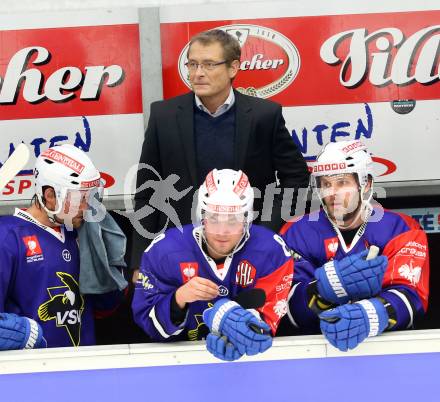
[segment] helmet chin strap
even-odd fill
[[[363,223],[365,222],[365,219],[367,215],[365,213],[367,209],[367,204],[363,200],[358,207],[353,218],[351,223],[347,225],[338,223],[341,221],[336,219],[333,221],[338,228],[342,230],[348,230],[353,229],[358,227]],[[327,209],[325,209],[327,216],[331,219],[328,214]],[[359,218],[361,218],[362,223],[359,223]]]
[[[64,223],[58,221],[56,215],[60,213],[61,210],[64,203],[60,205],[60,206],[57,210],[53,211],[48,209],[42,199],[41,195],[37,193],[37,198],[39,203],[42,207],[46,213],[50,222],[54,225],[59,226],[60,226]]]

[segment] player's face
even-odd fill
[[[361,204],[360,195],[360,189],[354,174],[342,174],[340,175],[324,176],[320,177],[319,182],[320,194],[327,209],[327,211],[331,219],[340,222],[344,222],[348,219],[356,214]]]
[[[245,218],[243,214],[220,214],[210,213],[206,212],[203,223],[206,240],[208,244],[208,251],[212,258],[218,258],[229,255],[242,238],[245,225]]]
[[[222,102],[226,99],[230,91],[231,85],[231,79],[238,73],[239,63],[237,60],[232,62],[230,66],[226,64],[221,64],[216,66],[211,70],[203,68],[199,65],[196,70],[189,71],[189,80],[196,95],[200,97],[202,101],[213,101],[218,100]],[[223,49],[219,42],[215,42],[206,46],[196,41],[191,46],[188,53],[188,61],[198,63],[216,63],[224,61]]]
[[[91,190],[69,190],[67,194],[65,199],[63,211],[59,214],[57,216],[63,223],[73,227],[75,229],[80,227],[83,222],[84,218],[84,213],[87,209],[91,193]]]

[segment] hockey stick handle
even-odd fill
[[[26,164],[29,158],[30,153],[28,147],[24,143],[20,143],[16,148],[0,169],[0,192],[4,186],[18,174]]]
[[[376,257],[378,257],[377,256],[379,252],[379,248],[377,246],[373,245],[371,245],[369,249],[368,256],[367,254],[366,260],[370,260]]]

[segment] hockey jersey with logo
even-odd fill
[[[59,232],[43,225],[34,220],[32,216],[21,210],[17,209],[14,216],[5,216],[0,218],[0,311],[12,313],[34,319],[41,325],[48,347],[58,347],[90,345],[95,344],[93,314],[86,297],[80,294],[78,282],[79,276],[79,254],[75,231],[68,231],[62,225]]]
[[[231,255],[227,257],[221,269],[217,268],[215,263],[202,249],[201,227],[183,226],[183,233],[176,228],[170,229],[155,239],[143,254],[139,277],[135,289],[132,307],[135,321],[152,339],[161,341],[174,340],[195,340],[204,338],[207,334],[207,329],[202,320],[203,311],[222,297],[232,299],[241,292],[255,288],[262,288],[266,293],[265,305],[257,310],[270,327],[274,335],[281,317],[287,312],[287,297],[291,284],[293,273],[293,261],[290,253],[280,236],[263,227],[251,225],[249,238]],[[198,301],[189,303],[185,320],[177,325],[171,320],[171,304],[175,291],[195,276],[206,278],[216,283],[219,287],[219,296],[210,302]]]
[[[375,208],[371,219],[359,233],[359,240],[347,246],[341,240],[322,209],[303,216],[284,225],[280,232],[286,243],[295,254],[295,272],[292,289],[289,295],[289,310],[287,316],[295,327],[302,329],[303,333],[319,332],[319,322],[317,316],[308,308],[306,286],[314,279],[314,271],[332,259],[340,260],[346,256],[358,253],[373,245],[379,248],[379,253],[388,257],[388,265],[379,296],[389,302],[395,310],[397,323],[392,329],[411,328],[416,315],[423,314],[427,309],[429,289],[429,254],[426,234],[414,220],[406,215],[381,209],[380,205]]]

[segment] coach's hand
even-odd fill
[[[178,306],[183,309],[185,307],[186,303],[190,303],[196,301],[208,301],[213,299],[218,296],[218,285],[210,280],[196,276],[191,279],[186,283],[177,289],[175,296]]]

